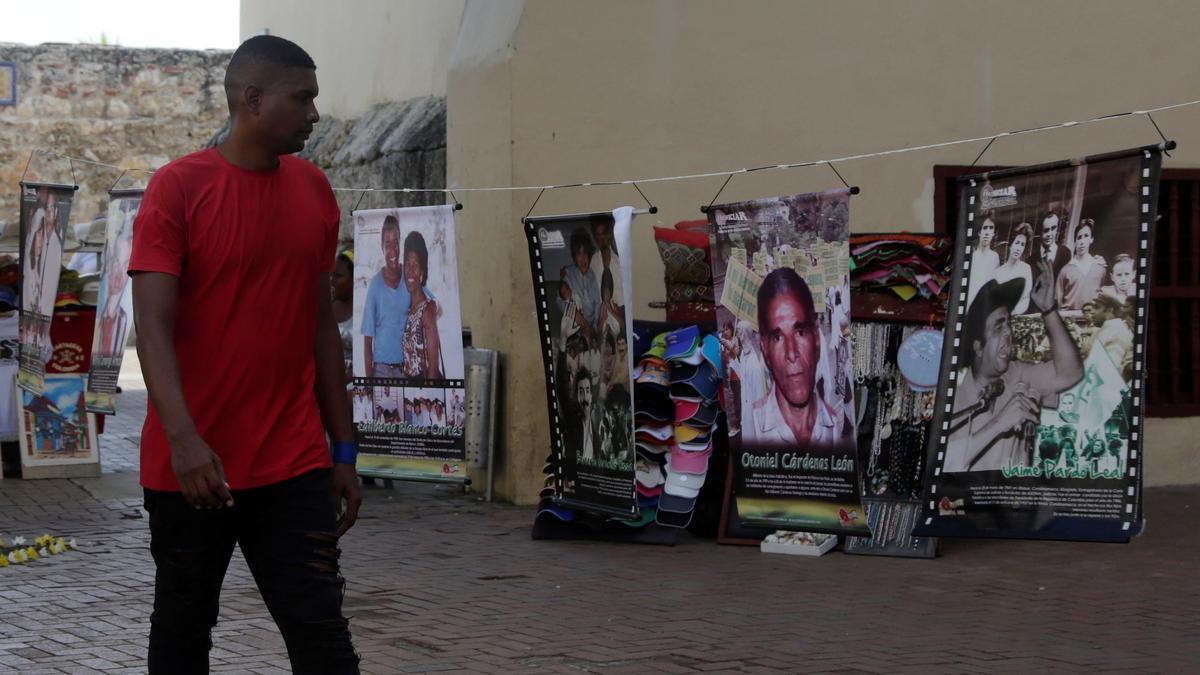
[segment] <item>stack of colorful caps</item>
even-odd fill
[[[546,518],[555,519],[565,522],[570,522],[576,519],[576,511],[556,504],[554,500],[557,466],[552,452],[547,458],[543,468],[544,480],[543,487],[539,493],[538,509],[535,518],[539,520]]]
[[[540,491],[539,496],[538,509],[536,518],[555,518],[564,522],[570,522],[575,520],[576,516],[576,512],[569,508],[559,505],[554,502],[555,488],[551,485],[545,487]]]
[[[670,377],[669,395],[673,411],[672,438],[667,459],[662,493],[658,503],[657,523],[673,527],[685,527],[690,523],[701,488],[704,483],[713,449],[712,437],[721,408],[718,399],[721,366],[719,342],[714,335],[702,335],[698,327],[692,326],[666,334],[665,359],[668,365]]]
[[[674,413],[670,395],[670,382],[669,367],[665,357],[667,333],[654,336],[649,349],[642,356],[634,370],[635,426],[637,504],[641,516],[635,524],[645,524],[655,519],[657,508],[666,478],[666,470],[673,434]]]

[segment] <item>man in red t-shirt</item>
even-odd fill
[[[151,549],[157,568],[148,660],[150,672],[207,672],[211,629],[217,620],[220,589],[235,543],[239,546],[286,643],[294,672],[358,673],[357,661],[341,602],[344,583],[338,568],[338,537],[354,523],[359,506],[352,427],[344,396],[342,348],[328,290],[338,237],[340,211],[326,177],[314,165],[295,157],[319,118],[313,102],[318,92],[314,62],[298,45],[277,37],[260,35],[243,43],[231,58],[224,81],[233,125],[228,139],[215,147],[183,157],[155,172],[136,219],[130,264],[139,354],[151,401],[141,441],[141,481],[150,518]]]

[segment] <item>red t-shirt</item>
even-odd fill
[[[198,432],[222,460],[230,487],[240,490],[274,483],[332,464],[314,392],[315,372],[314,349],[318,294],[329,291],[318,282],[333,268],[338,236],[340,211],[326,176],[311,163],[293,156],[281,156],[276,170],[254,172],[231,165],[213,148],[177,159],[153,174],[136,217],[129,272],[162,272],[180,278],[174,339],[184,397]],[[150,404],[141,439],[141,485],[153,490],[179,491],[170,462],[170,451],[158,413]]]

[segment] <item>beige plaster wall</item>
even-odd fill
[[[527,253],[520,227],[520,197],[504,192],[482,192],[459,195],[467,207],[456,215],[463,326],[472,328],[475,345],[500,350],[504,357],[499,427],[502,447],[496,467],[496,493],[502,498],[528,500],[529,481],[536,480],[546,453],[545,395],[529,385],[542,382],[539,352],[522,344],[528,337],[522,299],[532,295]],[[447,86],[447,177],[449,186],[513,185],[511,131],[512,126],[511,75],[513,35],[521,15],[522,3],[468,3],[451,62]]]
[[[298,43],[310,53],[317,64],[321,91],[317,104],[320,110],[341,118],[355,118],[377,103],[445,93],[447,70],[465,0],[355,0],[351,2],[332,2],[328,0],[242,0],[240,16],[240,35],[244,40],[265,30]]]
[[[9,187],[0,193],[0,221],[12,225],[4,230],[6,240],[15,235],[19,218],[19,193],[17,186],[29,162],[28,180],[79,184],[71,212],[71,223],[88,222],[107,210],[108,191],[122,174],[117,169],[38,154],[30,159],[31,150],[50,151],[81,159],[129,167],[152,168],[203,147],[223,124],[227,113],[222,83],[230,52],[211,50],[138,49],[82,44],[44,44],[34,46],[0,43],[0,60],[16,64],[16,106],[0,106],[0,183]],[[144,172],[123,176],[120,187],[133,187],[146,181]],[[10,239],[0,247],[16,246]]]
[[[1145,436],[1147,441],[1144,482],[1148,486],[1177,485],[1200,483],[1200,417],[1184,418],[1147,418],[1145,422]]]
[[[1190,2],[1158,2],[1152,6],[1120,2],[905,2],[804,3],[760,0],[734,3],[717,0],[572,2],[530,0],[524,4],[505,67],[492,62],[452,68],[448,88],[449,124],[448,185],[527,185],[690,173],[833,157],[968,137],[1188,100],[1200,73],[1200,44],[1190,37],[1200,6]],[[516,193],[509,201],[496,196],[460,195],[464,202],[463,288],[475,290],[463,310],[481,345],[493,338],[509,359],[506,441],[510,467],[499,493],[525,503],[535,498],[547,440],[536,326],[526,256],[518,222],[536,194]],[[982,144],[845,163],[838,168],[864,191],[850,207],[855,231],[932,229],[934,165],[970,164]],[[997,141],[982,161],[987,164],[1028,164],[1154,142],[1158,136],[1143,117]],[[635,224],[635,316],[659,318],[646,304],[663,296],[661,269],[649,226],[696,218],[724,179],[642,185],[661,212]],[[1151,421],[1148,484],[1200,482],[1193,421]],[[736,176],[721,201],[827,189],[839,183],[827,167]],[[537,214],[597,210],[640,201],[631,187],[549,191],[537,206]],[[1200,160],[1200,131],[1196,108],[1160,113],[1157,120],[1181,146],[1167,166],[1195,166]]]
[[[1200,18],[1200,4],[1179,0],[1144,3],[1074,0],[951,3],[931,0],[822,3],[781,0],[608,0],[604,2],[533,0],[359,1],[351,13],[344,6],[312,1],[247,0],[241,9],[244,38],[266,27],[309,48],[321,67],[322,109],[347,118],[380,101],[444,93],[448,100],[447,186],[524,185],[669,175],[827,158],[977,136],[1189,100],[1200,78],[1200,43],[1191,35]],[[535,498],[548,439],[527,254],[519,223],[537,193],[462,193],[460,244],[464,323],[473,329],[476,343],[505,352],[504,461],[497,486],[499,495],[524,502]],[[933,229],[933,166],[970,163],[984,146],[979,144],[843,163],[838,168],[863,191],[850,207],[855,231]],[[999,140],[981,161],[987,164],[1028,164],[1155,142],[1158,136],[1143,117]],[[635,316],[660,318],[646,303],[663,298],[662,273],[649,226],[696,218],[724,179],[642,184],[661,212],[640,218],[635,227]],[[1147,484],[1200,482],[1195,420],[1149,420]],[[827,167],[736,176],[721,197],[725,201],[826,189],[840,184]],[[629,186],[547,192],[536,214],[604,209],[641,200]],[[1200,165],[1200,108],[1159,113],[1156,120],[1180,145],[1167,167]]]
[[[869,2],[823,3],[755,0],[734,3],[721,0],[572,2],[529,1],[516,40],[512,79],[514,181],[525,184],[669,175],[827,158],[976,136],[1192,99],[1200,73],[1200,42],[1189,37],[1200,7],[1194,2],[1155,2],[1152,7],[1128,2]],[[855,230],[930,230],[933,225],[933,165],[970,163],[984,145],[980,144],[844,163],[838,169],[863,191],[850,206]],[[1028,164],[1153,142],[1158,135],[1143,117],[1099,125],[996,141],[982,161],[998,164]],[[734,177],[722,201],[825,189],[839,184],[827,166]],[[661,210],[656,220],[664,224],[697,217],[724,179],[642,185]],[[640,200],[630,187],[547,193],[537,211],[592,210]],[[1161,113],[1156,119],[1181,145],[1167,166],[1195,166],[1200,160],[1199,108]],[[637,268],[637,312],[647,317],[646,302],[663,297],[663,288],[646,219],[636,241],[647,254]]]

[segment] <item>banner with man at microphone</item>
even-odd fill
[[[913,533],[922,536],[981,536],[1109,541],[1126,541],[1141,529],[1141,473],[1148,271],[1161,165],[1160,148],[1148,147],[1034,167],[993,172],[961,178],[957,246],[938,398],[928,452],[924,512]]]

